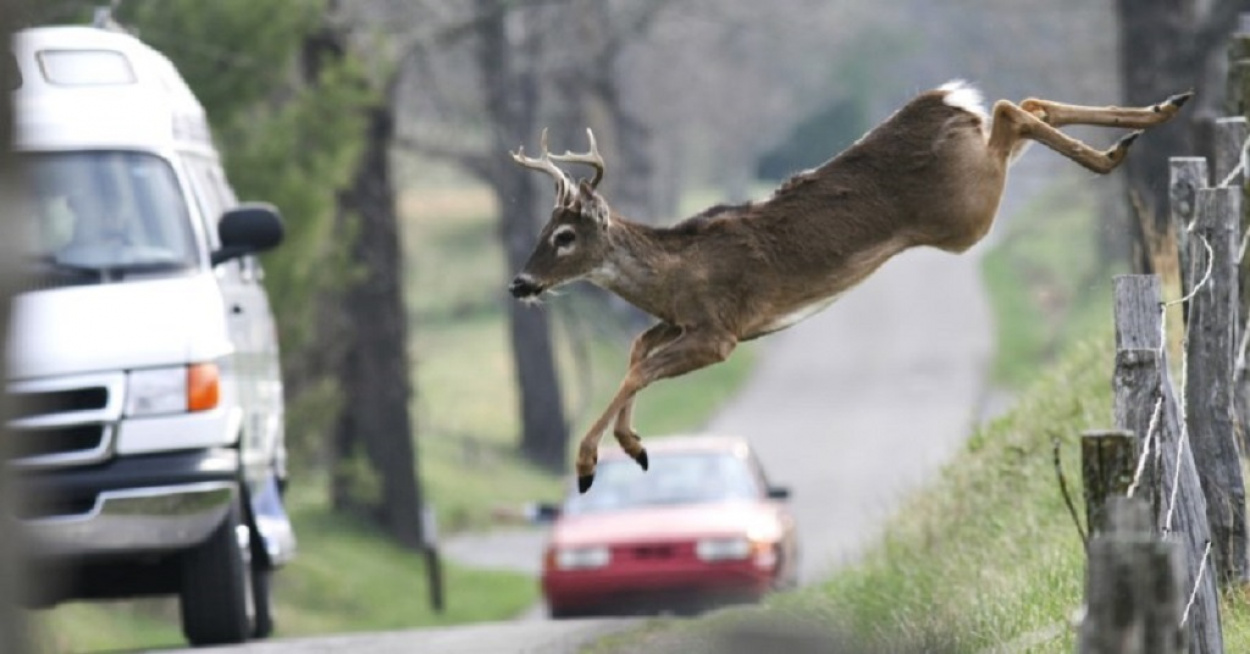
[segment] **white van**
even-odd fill
[[[29,187],[27,285],[15,301],[8,352],[8,391],[19,398],[18,415],[9,425],[14,457],[8,464],[19,479],[32,585],[39,587],[33,603],[160,594],[179,594],[184,633],[193,645],[237,642],[270,634],[269,572],[294,556],[295,539],[282,504],[285,470],[283,394],[275,326],[255,255],[282,241],[282,222],[272,205],[238,203],[223,173],[202,107],[168,59],[128,34],[94,28],[65,26],[30,29],[16,34],[12,53],[21,84],[14,90],[17,148],[23,156]]]

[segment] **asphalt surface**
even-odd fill
[[[896,258],[826,311],[764,343],[758,370],[742,394],[709,424],[709,431],[740,434],[752,442],[774,483],[792,487],[791,503],[799,528],[802,583],[813,582],[864,550],[901,500],[938,470],[961,443],[977,420],[992,343],[991,321],[974,256],[957,257],[931,250],[914,250]]]
[[[601,637],[631,626],[636,621],[628,619],[585,619],[568,621],[520,621],[478,624],[404,631],[350,634],[326,637],[267,641],[228,647],[195,649],[196,653],[211,654],[547,654],[576,653],[583,646]]]

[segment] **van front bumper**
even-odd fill
[[[17,472],[27,551],[33,558],[101,557],[179,551],[202,543],[222,521],[239,492],[238,480],[239,458],[237,452],[226,448],[117,458],[99,466]]]

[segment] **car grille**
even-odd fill
[[[642,562],[651,562],[672,560],[685,557],[692,548],[688,545],[673,543],[641,543],[614,548],[613,555],[614,560],[622,560]]]

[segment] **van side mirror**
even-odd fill
[[[235,258],[272,249],[282,242],[284,234],[283,223],[279,212],[275,206],[267,203],[252,202],[242,204],[225,212],[218,223],[218,231],[222,248],[211,253],[211,263],[215,266]]]

